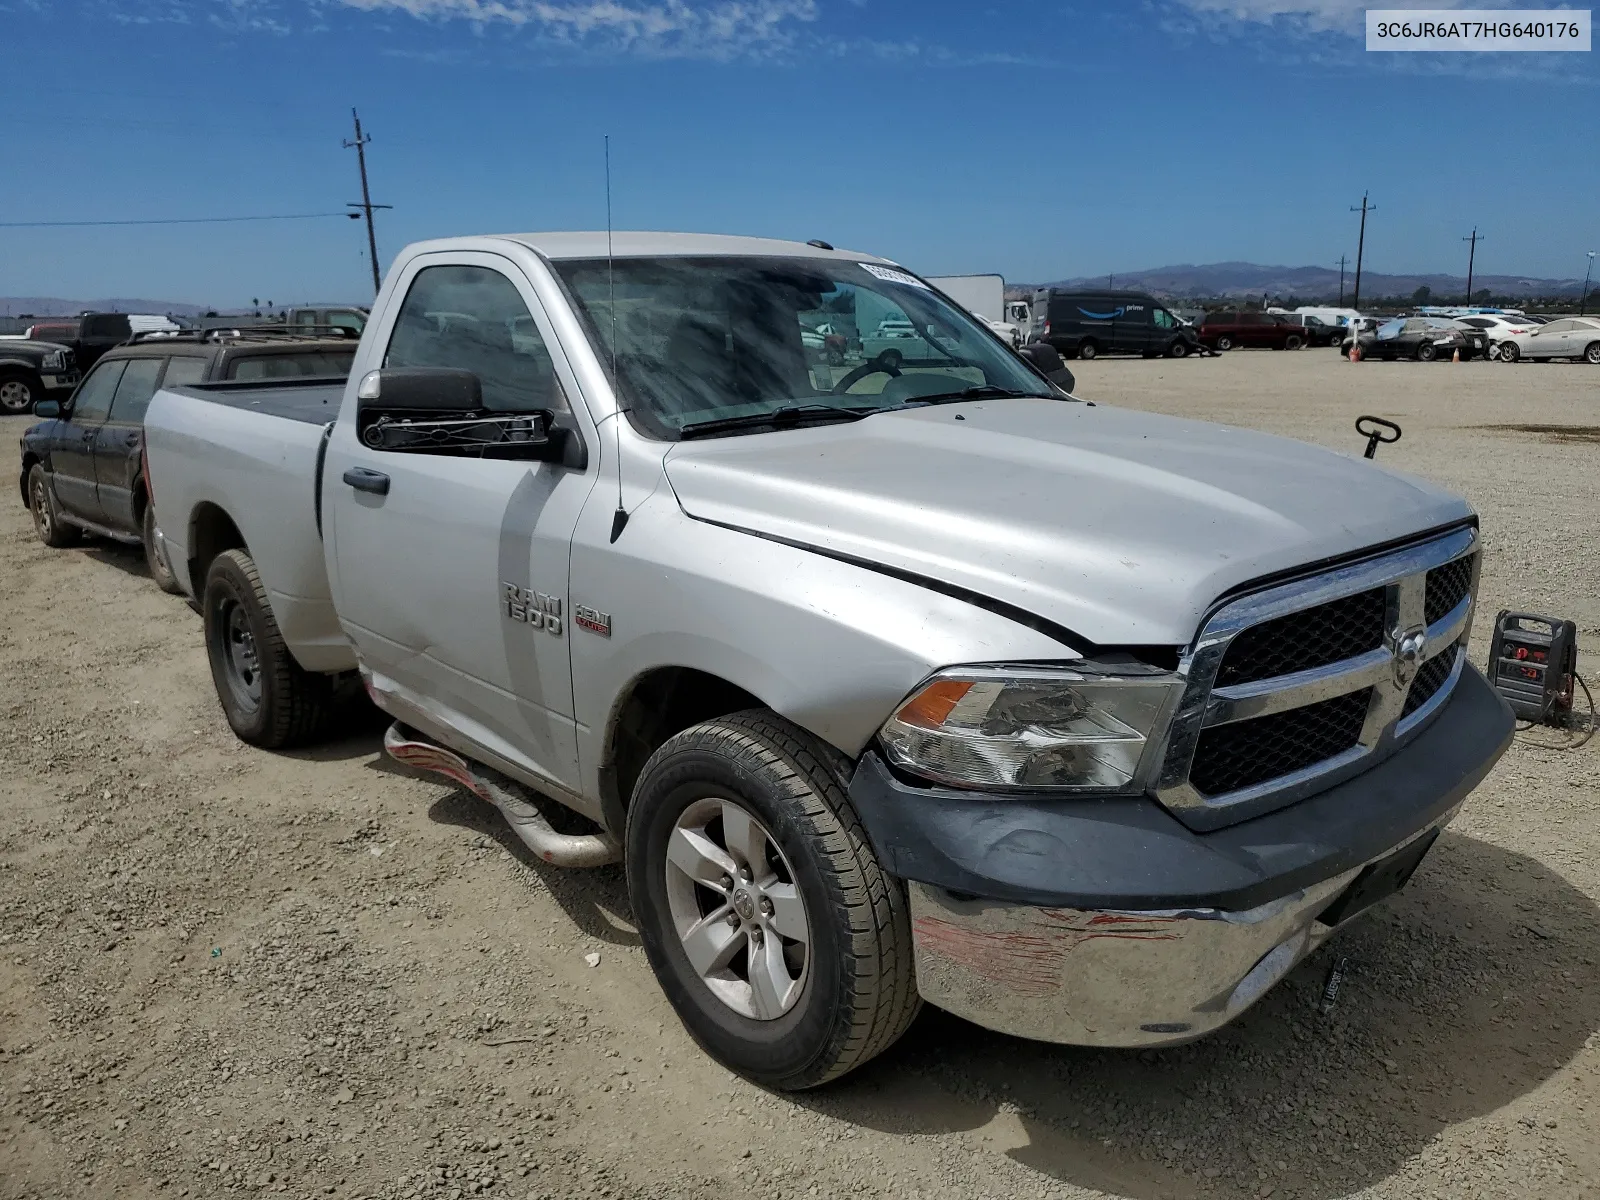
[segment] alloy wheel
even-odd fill
[[[707,798],[692,802],[678,818],[667,843],[666,886],[671,919],[691,967],[712,994],[738,1015],[761,1021],[772,1021],[789,1012],[801,998],[810,965],[812,936],[805,905],[787,859],[767,828],[741,804],[722,798]]]
[[[31,410],[34,398],[32,390],[25,381],[18,379],[9,379],[0,383],[0,410],[13,414],[25,414]]]
[[[36,529],[41,540],[48,543],[53,533],[53,516],[50,509],[48,493],[43,477],[38,475],[33,480],[31,501]]]

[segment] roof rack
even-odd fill
[[[123,345],[153,342],[175,342],[193,344],[232,341],[355,341],[359,336],[347,328],[339,326],[301,326],[290,328],[241,326],[237,327],[220,327],[198,330],[152,330],[135,332]]]

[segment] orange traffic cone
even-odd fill
[[[1361,353],[1359,343],[1353,341],[1351,349],[1349,353],[1349,360],[1352,362],[1361,362]]]
[[[1453,353],[1452,362],[1457,363],[1461,362],[1460,348],[1456,348]]]

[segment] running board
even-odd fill
[[[517,794],[521,787],[435,743],[423,740],[398,722],[391,725],[384,736],[385,753],[405,766],[446,777],[498,809],[522,842],[541,859],[555,866],[581,868],[607,865],[621,860],[620,847],[606,834],[568,835],[557,833],[533,805]]]
[[[63,511],[58,511],[57,515],[59,520],[92,534],[100,536],[128,545],[140,546],[144,543],[142,537],[115,530]]]

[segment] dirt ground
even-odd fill
[[[14,490],[0,508],[0,1197],[284,1195],[298,1197],[1086,1197],[1600,1197],[1600,737],[1578,752],[1547,749],[1553,730],[1523,735],[1403,892],[1324,949],[1233,1027],[1192,1046],[1144,1054],[1052,1047],[999,1037],[930,1009],[891,1053],[830,1089],[797,1097],[769,1095],[720,1069],[694,1048],[657,990],[635,936],[619,870],[567,874],[532,859],[476,800],[386,766],[376,732],[310,753],[266,754],[236,743],[217,710],[193,612],[149,583],[136,551],[98,543],[60,553],[41,547]],[[1348,364],[1322,351],[1233,353],[1219,360],[1073,363],[1086,397],[1280,432],[1359,453],[1353,418],[1366,411],[1399,419],[1406,438],[1380,459],[1465,492],[1482,511],[1488,554],[1473,653],[1481,662],[1496,609],[1548,610],[1580,621],[1591,687],[1600,664],[1600,369],[1554,364]],[[1350,966],[1331,1016],[1316,1007],[1331,962]],[[8,455],[24,420],[0,420]]]

